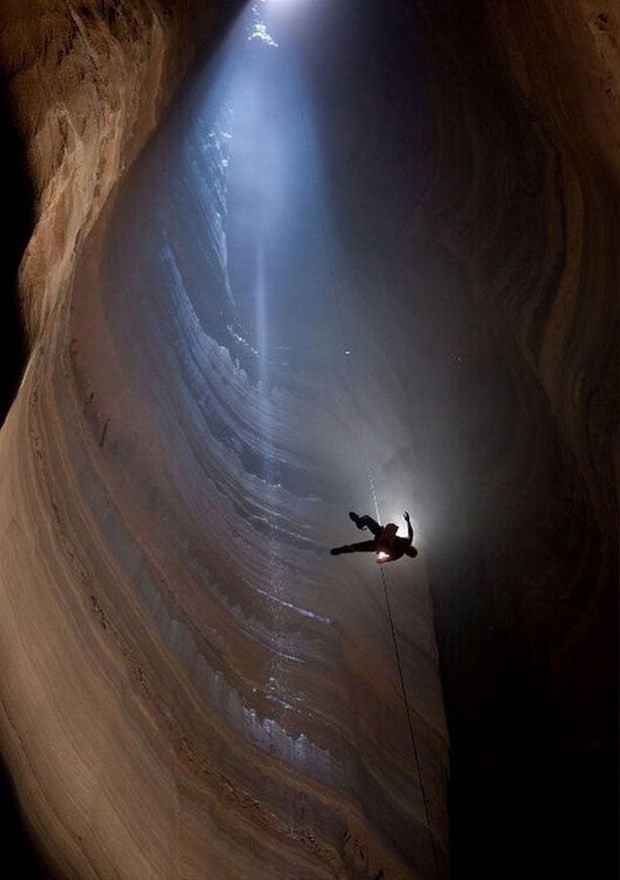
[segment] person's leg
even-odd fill
[[[383,527],[378,524],[373,518],[368,515],[358,516],[356,524],[360,529],[367,527],[376,538],[380,537],[383,531]]]
[[[341,547],[333,548],[329,551],[333,555],[339,555],[344,553],[363,552],[372,552],[377,548],[374,540],[370,541],[360,542],[355,544],[347,545]]]

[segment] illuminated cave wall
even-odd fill
[[[347,396],[347,366],[324,400],[300,380],[267,412],[273,456],[286,480],[260,481],[241,455],[262,402],[195,308],[137,269],[134,285],[122,245],[155,227],[156,211],[132,219],[132,203],[161,161],[155,146],[139,158],[118,195],[113,188],[154,129],[197,47],[225,23],[209,5],[136,3],[3,7],[1,38],[7,98],[26,146],[35,205],[34,230],[20,269],[21,298],[31,346],[24,382],[1,434],[2,750],[28,825],[48,864],[62,876],[175,877],[418,877],[445,873],[447,744],[428,590],[430,581],[452,752],[450,801],[453,875],[498,877],[543,876],[559,868],[607,872],[614,859],[617,528],[613,452],[617,438],[618,116],[617,17],[610,4],[418,4],[412,11],[394,3],[393,18],[416,35],[399,46],[420,58],[411,151],[394,146],[386,172],[367,132],[363,89],[350,104],[349,139],[332,130],[325,172],[343,212],[333,220],[345,250],[371,235],[352,290],[339,294],[351,309],[351,339],[390,375],[390,388],[371,417],[366,436],[381,487],[402,485],[421,511],[421,551],[412,591],[407,579],[391,582],[425,790],[421,790],[382,596],[362,559],[335,570],[325,548],[347,527],[348,491],[366,501],[359,471],[346,453],[360,427]],[[350,217],[380,217],[385,188],[411,184],[411,210],[356,230]],[[219,401],[227,404],[228,449],[209,421]],[[367,190],[347,189],[360,167],[367,173]],[[314,89],[328,99],[335,81],[319,76]],[[395,102],[396,82],[388,76],[383,100]],[[388,329],[372,338],[378,310]],[[338,447],[339,478],[327,467]],[[312,505],[293,488],[312,486]],[[389,142],[408,144],[397,125]],[[381,269],[387,252],[400,270]],[[379,52],[390,34],[377,28]],[[311,420],[314,432],[289,431]]]

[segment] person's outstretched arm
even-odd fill
[[[413,538],[413,529],[411,523],[409,514],[406,510],[404,513],[404,518],[407,524],[408,536],[407,535],[409,544],[412,544]]]

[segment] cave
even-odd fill
[[[618,877],[618,525],[617,502],[620,113],[617,9],[611,2],[360,0],[87,0],[9,1],[0,12],[6,234],[2,251],[3,422],[0,431],[0,781],[5,850],[19,877],[138,880],[414,880]],[[349,511],[396,524],[402,536],[410,513],[416,555],[378,566],[372,553],[330,554],[330,548],[364,540]]]

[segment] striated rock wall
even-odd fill
[[[287,738],[277,724],[271,739],[282,752],[248,759],[248,749],[263,749],[271,692],[250,696],[268,674],[269,651],[250,645],[236,606],[223,613],[215,587],[207,598],[192,591],[208,564],[192,519],[209,515],[191,489],[205,474],[176,468],[192,407],[159,402],[131,342],[141,304],[122,328],[111,321],[100,253],[108,215],[100,219],[75,290],[73,319],[66,307],[75,263],[113,188],[153,129],[194,50],[215,25],[215,7],[199,3],[20,3],[14,0],[0,10],[1,59],[15,118],[26,142],[36,198],[36,227],[21,268],[24,309],[33,350],[26,381],[1,437],[3,608],[3,738],[27,817],[57,871],[70,876],[200,876],[207,861],[214,877],[296,869],[300,876],[433,876],[419,788],[404,767],[407,744],[400,727],[386,735],[377,719],[401,713],[388,660],[373,666],[379,643],[372,586],[363,585],[369,607],[355,607],[341,582],[335,599],[311,608],[320,618],[349,620],[337,639],[316,620],[301,627],[303,651],[322,655],[303,686],[317,715]],[[411,20],[429,70],[427,177],[405,222],[418,275],[394,305],[394,324],[408,333],[408,302],[417,308],[409,343],[424,355],[424,370],[403,372],[403,412],[386,416],[382,432],[410,421],[427,518],[427,546],[452,741],[452,857],[455,877],[549,876],[572,868],[610,878],[614,852],[617,596],[617,346],[619,198],[618,15],[614,3],[519,2],[417,4]],[[412,633],[406,665],[421,694],[416,702],[439,852],[446,835],[443,796],[446,742],[436,685],[429,610],[410,606],[403,591],[396,606]],[[162,382],[179,367],[171,349],[144,333],[141,352]],[[245,589],[236,595],[263,633],[295,614],[249,598]],[[202,383],[226,375],[183,364],[185,394],[199,402]],[[287,773],[311,728],[315,741],[310,773]],[[233,661],[205,624],[216,616],[244,662]],[[328,751],[337,753],[339,788],[320,774]],[[215,668],[234,686],[222,711]],[[182,348],[193,339],[194,326],[181,321]],[[162,293],[155,314],[168,322],[169,304]],[[240,540],[255,541],[256,529],[244,524]],[[356,305],[374,317],[377,299]],[[407,348],[387,333],[380,345]],[[144,442],[176,422],[156,444]]]
[[[616,386],[618,265],[615,244],[618,232],[618,188],[620,177],[618,14],[614,4],[534,4],[480,4],[477,16],[451,17],[450,7],[435,21],[447,44],[461,45],[466,34],[481,54],[476,64],[465,47],[448,62],[441,61],[436,70],[438,106],[443,88],[452,95],[449,112],[438,112],[438,179],[419,212],[422,226],[431,225],[433,235],[467,263],[477,304],[488,312],[500,331],[513,335],[525,364],[534,372],[548,398],[559,433],[578,462],[601,526],[607,530],[615,515],[615,489],[617,481]],[[483,86],[481,72],[489,77]]]
[[[620,17],[614,4],[573,3],[521,8],[518,13],[501,4],[493,8],[490,23],[505,68],[516,83],[523,109],[535,125],[546,160],[548,225],[544,252],[538,256],[536,277],[516,293],[507,279],[495,295],[508,324],[517,329],[519,346],[527,363],[535,370],[548,397],[559,432],[577,460],[601,529],[605,532],[615,520],[618,471],[617,397],[618,261],[615,245],[619,232],[620,138]]]
[[[493,876],[493,866],[508,849],[520,852],[503,877],[578,871],[613,877],[617,858],[617,760],[613,743],[617,705],[617,557],[618,345],[620,182],[618,11],[615,3],[475,3],[457,14],[451,4],[436,8],[429,18],[444,50],[432,60],[438,157],[436,175],[418,214],[419,254],[437,240],[457,262],[482,335],[463,330],[463,360],[434,384],[438,409],[461,408],[456,433],[426,453],[426,472],[438,474],[445,498],[458,499],[451,512],[443,511],[430,565],[452,738],[453,808],[461,819],[453,823],[453,860],[460,865],[464,856],[474,876]],[[487,853],[471,854],[469,840],[478,822],[488,827]],[[515,845],[514,831],[523,822],[529,843]],[[493,773],[480,795],[472,794],[489,771]],[[489,770],[488,753],[497,752]]]
[[[222,4],[200,0],[174,4],[161,0],[138,2],[106,2],[62,0],[53,3],[8,1],[0,12],[0,52],[2,80],[17,127],[26,146],[28,166],[36,205],[36,225],[20,269],[23,309],[29,338],[34,341],[61,297],[67,294],[78,248],[92,226],[116,182],[149,136],[199,46],[213,33]]]
[[[60,876],[139,878],[379,877],[410,878],[447,875],[445,791],[447,742],[429,600],[423,568],[412,584],[396,579],[392,584],[412,718],[407,716],[375,567],[335,569],[326,547],[342,520],[342,498],[360,476],[353,467],[335,481],[332,455],[351,443],[351,409],[342,385],[320,406],[314,398],[331,377],[331,359],[317,377],[277,375],[278,387],[269,395],[239,368],[237,337],[221,324],[229,294],[221,215],[226,206],[216,161],[205,145],[220,131],[199,96],[166,124],[106,201],[111,187],[154,123],[161,100],[161,52],[144,53],[138,19],[128,62],[114,63],[111,20],[70,11],[60,18],[77,40],[53,110],[33,139],[41,213],[21,273],[33,349],[22,385],[2,432],[1,609],[7,621],[0,647],[9,674],[0,684],[5,712],[0,722],[2,743],[26,818],[51,870]],[[92,57],[111,60],[99,86],[112,98],[102,119],[97,89],[89,80]],[[163,36],[147,7],[153,46]],[[324,307],[333,320],[334,303],[327,298]],[[205,112],[196,129],[186,121]]]

